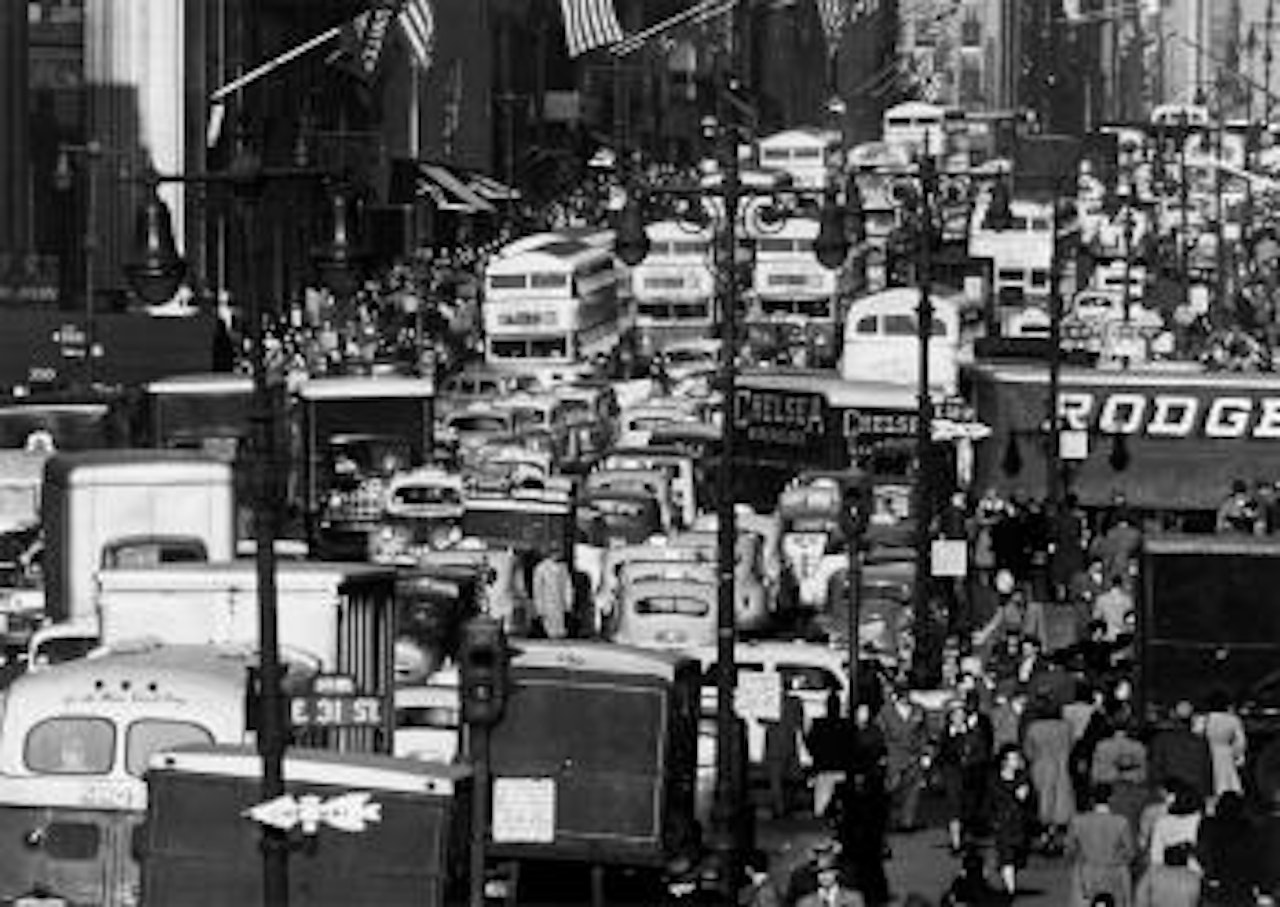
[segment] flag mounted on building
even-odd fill
[[[615,44],[625,37],[616,13],[613,0],[560,0],[567,46],[570,57],[576,57],[597,48]]]
[[[327,58],[327,62],[346,70],[365,82],[371,82],[376,79],[380,70],[384,50],[391,28],[400,12],[401,0],[381,0],[368,10],[359,14],[342,26],[337,50]]]
[[[406,0],[398,20],[402,33],[408,44],[415,64],[424,71],[429,70],[433,59],[436,30],[434,11],[430,0]]]
[[[822,28],[827,45],[828,55],[834,57],[838,50],[843,37],[843,33],[849,17],[848,0],[817,0],[818,11]]]
[[[398,27],[407,44],[414,64],[424,69],[429,69],[434,50],[435,20],[430,0],[379,0],[370,7],[342,26],[338,49],[328,57],[328,62],[350,72],[365,82],[375,82],[380,71],[386,45],[394,25]]]

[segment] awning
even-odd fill
[[[415,196],[430,198],[438,209],[466,213],[492,213],[496,211],[495,206],[483,197],[447,168],[443,166],[424,163],[419,165],[415,187]]]
[[[483,174],[468,174],[467,179],[468,185],[476,194],[493,203],[514,201],[521,197],[520,191]]]

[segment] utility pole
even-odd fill
[[[1274,0],[1268,0],[1264,25],[1264,87],[1265,91],[1264,110],[1264,122],[1269,126],[1271,122],[1273,109],[1272,76],[1273,50],[1272,46],[1275,23],[1275,5]]]

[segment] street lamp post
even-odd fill
[[[96,231],[98,216],[98,166],[102,158],[108,156],[128,158],[128,154],[105,147],[95,139],[81,144],[60,144],[54,173],[55,187],[64,192],[71,192],[73,176],[70,159],[73,155],[84,159],[85,194],[84,227],[82,238],[85,336],[83,373],[87,389],[92,389],[96,381],[96,313],[95,309],[96,283],[96,262],[98,247]]]
[[[719,273],[721,336],[719,384],[723,401],[721,444],[717,475],[718,563],[716,707],[716,786],[709,843],[717,862],[717,878],[721,894],[730,897],[741,869],[736,824],[740,810],[737,763],[741,748],[738,724],[735,716],[736,570],[737,527],[734,490],[735,444],[733,409],[737,372],[738,309],[740,292],[737,257],[739,218],[744,217],[748,201],[759,200],[771,205],[778,201],[776,190],[746,186],[741,179],[737,158],[738,130],[719,120],[714,124],[719,142],[720,182],[718,186],[674,185],[650,190],[650,195],[667,195],[687,200],[692,211],[703,212],[706,198],[722,200],[716,258]],[[616,250],[620,260],[631,266],[641,263],[649,251],[641,193],[634,186],[618,219]],[[813,248],[823,266],[837,268],[848,254],[849,244],[844,234],[845,212],[835,204],[835,194],[828,189],[819,218],[819,232]],[[787,217],[790,212],[771,209],[771,216]]]
[[[262,764],[261,794],[264,803],[284,795],[284,757],[289,734],[283,685],[283,665],[280,653],[275,544],[279,504],[273,472],[276,458],[274,403],[264,348],[263,327],[264,312],[258,292],[250,292],[248,327],[254,392],[251,416],[254,455],[253,516],[258,607],[259,652],[257,742]],[[128,278],[143,300],[154,303],[172,298],[187,268],[177,254],[168,209],[155,191],[161,182],[221,184],[229,187],[235,196],[235,209],[241,221],[246,263],[256,246],[257,205],[267,184],[278,179],[326,179],[325,172],[301,168],[268,168],[243,144],[226,172],[173,175],[148,174],[148,195],[139,214],[138,256],[125,267]],[[267,907],[287,907],[289,897],[287,833],[270,825],[263,825],[263,900]],[[336,227],[329,247],[328,276],[339,282],[349,277],[342,271],[356,264],[345,244],[351,239],[342,227]]]

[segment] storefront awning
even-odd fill
[[[518,190],[483,174],[468,174],[467,179],[468,186],[478,195],[492,203],[509,202],[519,199],[521,195]]]
[[[467,213],[492,213],[497,210],[494,205],[480,195],[461,178],[444,166],[424,163],[419,165],[415,190],[415,195],[429,197],[439,209]]]
[[[1199,371],[1151,368],[1121,372],[1063,369],[1059,400],[1064,419],[1085,427],[1088,439],[1083,459],[1067,463],[1068,486],[1085,506],[1105,506],[1120,492],[1136,508],[1156,510],[1215,510],[1235,480],[1273,482],[1280,478],[1280,379],[1275,375],[1207,374]],[[979,367],[973,373],[974,403],[980,419],[992,428],[992,435],[976,445],[975,490],[995,489],[1039,499],[1047,494],[1048,388],[1045,368]]]

